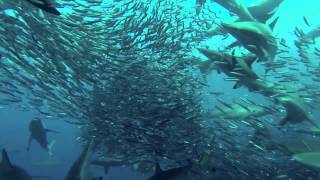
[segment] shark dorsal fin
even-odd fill
[[[156,174],[162,172],[162,170],[159,163],[157,161],[156,165],[156,169],[155,170]]]
[[[4,149],[3,148],[0,160],[0,169],[9,170],[13,168],[12,164],[11,163],[6,150]]]
[[[269,27],[272,29],[270,30],[274,30],[275,26],[277,23],[279,19],[279,16],[275,18],[269,25]]]

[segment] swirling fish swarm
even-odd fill
[[[1,81],[2,92],[10,97],[1,101],[2,104],[24,102],[30,107],[39,111],[42,116],[50,117],[71,118],[73,123],[80,124],[82,132],[81,137],[83,141],[91,140],[92,135],[96,137],[101,152],[105,152],[111,157],[116,156],[133,162],[146,161],[154,164],[158,157],[170,159],[173,163],[184,163],[182,159],[192,158],[195,149],[206,145],[208,137],[202,135],[205,128],[201,126],[200,84],[201,78],[194,75],[193,70],[188,64],[192,43],[191,39],[196,35],[188,25],[183,21],[189,18],[180,12],[175,4],[169,1],[160,1],[156,3],[137,1],[127,1],[104,3],[97,1],[83,2],[79,1],[61,3],[66,8],[72,8],[74,12],[63,19],[40,13],[31,13],[26,10],[31,5],[17,6],[14,17],[2,13],[1,18],[5,25],[0,27],[1,32],[7,34],[1,37],[1,51],[5,58],[0,67],[4,78]],[[7,7],[14,6],[8,2]]]

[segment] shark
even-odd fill
[[[24,180],[41,179],[45,179],[50,180],[55,178],[48,176],[37,176],[31,175],[23,168],[19,166],[12,164],[8,155],[8,154],[7,150],[3,148],[0,155],[0,180]]]
[[[272,17],[277,11],[277,10],[281,4],[284,0],[259,0],[261,1],[257,1],[250,5],[248,7],[249,12],[251,13],[253,17],[254,17],[260,22],[264,23]]]
[[[290,92],[284,87],[278,84],[258,78],[259,79],[242,79],[241,83],[247,87],[251,91],[255,91],[267,97],[271,97],[276,104],[280,105],[284,108],[286,112],[286,116],[279,123],[280,127],[289,123],[292,124],[297,124],[303,122],[308,122],[315,127],[319,128],[319,125],[315,122],[311,116],[308,111],[308,104],[296,93]]]
[[[291,95],[281,95],[278,97],[276,97],[276,101],[279,105],[280,104],[285,107],[287,113],[285,118],[281,120],[279,124],[282,125],[284,125],[288,123],[295,124],[300,123],[304,121],[307,121],[315,127],[319,128],[319,125],[315,122],[314,122],[312,118],[308,112],[307,108],[307,104],[301,98]]]
[[[256,21],[256,20],[253,16],[249,11],[247,7],[241,3],[241,0],[216,0],[213,2],[215,2],[231,12],[235,14],[239,17],[241,21]]]
[[[50,156],[52,156],[53,155],[52,150],[52,148],[55,143],[55,141],[53,141],[49,144],[48,142],[47,135],[48,132],[53,132],[57,133],[57,131],[45,128],[44,124],[42,122],[39,118],[35,118],[29,123],[29,127],[30,135],[28,142],[27,151],[31,150],[30,149],[31,143],[33,139],[37,141],[43,149],[47,150]]]
[[[88,168],[90,164],[90,156],[92,155],[94,146],[94,137],[89,144],[85,147],[80,155],[77,159],[72,165],[67,174],[65,177],[65,180],[90,180],[97,179],[95,180],[102,179],[102,177],[92,177],[88,172]]]
[[[217,111],[209,112],[207,117],[214,118],[229,120],[247,120],[251,118],[257,118],[269,115],[272,113],[276,112],[276,110],[269,108],[261,106],[250,104],[252,105],[245,105],[238,103],[234,103],[231,105],[220,107],[216,107]]]
[[[260,61],[271,63],[274,59],[277,53],[277,48],[278,50],[276,38],[273,36],[271,27],[265,24],[259,22],[245,21],[240,22],[228,23],[222,23],[222,27],[230,34],[242,44],[246,49],[254,54],[258,57]],[[277,20],[277,19],[272,23],[273,25]]]
[[[289,123],[294,124],[300,123],[305,121],[311,123],[314,127],[319,127],[317,123],[313,119],[308,112],[308,105],[299,95],[294,93],[290,93],[286,88],[276,83],[271,82],[260,78],[252,69],[251,64],[256,60],[252,59],[247,59],[243,57],[235,57],[237,56],[221,53],[216,51],[203,48],[198,48],[199,51],[209,58],[208,59],[214,62],[216,66],[218,66],[217,70],[219,73],[219,70],[223,72],[228,76],[234,79],[236,82],[235,86],[232,88],[236,89],[242,86],[247,87],[249,91],[257,92],[267,97],[271,97],[276,104],[280,105],[285,108],[286,112],[285,118],[280,121],[279,125],[284,125]]]
[[[299,134],[296,138],[286,139],[282,139],[278,142],[280,143],[287,148],[287,149],[290,154],[290,155],[303,153],[310,152],[319,152],[320,150],[320,142],[319,142],[317,137],[307,136],[299,136]]]
[[[24,0],[30,3],[36,7],[47,12],[58,16],[62,14],[54,7],[54,5],[48,0]]]
[[[112,167],[122,166],[127,164],[128,163],[121,160],[117,160],[102,158],[98,158],[100,159],[92,160],[91,163],[92,165],[101,166],[104,168],[105,175],[106,174],[109,172],[109,168]]]
[[[315,136],[319,136],[320,134],[320,128],[311,127],[309,128],[300,129],[296,130],[296,132],[309,135]]]
[[[257,79],[258,75],[253,71],[252,70],[252,65],[257,59],[257,57],[253,55],[235,56],[233,50],[232,54],[229,54],[225,52],[221,52],[204,48],[198,48],[199,53],[200,52],[208,58],[208,59],[209,60],[200,62],[198,66],[199,66],[201,72],[205,73],[213,69],[213,67],[217,70],[218,74],[222,72],[231,77],[235,79],[236,83],[234,87],[235,89],[241,86],[241,79]]]
[[[272,17],[280,5],[284,0],[262,0],[255,2],[249,6],[248,7],[244,6],[241,2],[241,0],[215,0],[215,2],[222,6],[229,11],[234,13],[240,17],[235,21],[256,21],[265,23],[266,21]]]
[[[320,167],[320,152],[318,151],[316,152],[306,152],[295,154],[292,156],[292,159],[305,165],[319,169]]]
[[[256,2],[248,7],[248,10],[253,17],[254,17],[257,22],[264,23],[264,24],[270,19],[274,16],[277,11],[277,10],[280,5],[284,0],[261,0],[257,2]],[[207,36],[224,35],[227,33],[221,26],[217,26],[219,27],[214,27],[208,30],[207,32]],[[240,18],[239,18],[234,21],[235,22],[239,22],[244,20]]]
[[[310,31],[302,36],[303,39],[306,40],[310,40],[314,42],[315,42],[316,39],[320,37],[320,26],[319,26],[315,28]]]
[[[12,164],[10,160],[6,150],[4,148],[1,153],[0,162],[0,179],[3,180],[32,180],[31,174],[30,176],[27,171],[20,167]]]
[[[150,180],[176,180],[180,178],[182,178],[186,179],[186,177],[188,173],[191,168],[191,164],[186,165],[181,167],[174,168],[166,170],[162,170],[159,163],[156,164],[156,169],[154,175],[147,179]]]

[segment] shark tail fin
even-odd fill
[[[52,151],[54,144],[55,146],[56,140],[52,140],[48,146],[48,152],[50,156],[53,156],[53,151]]]

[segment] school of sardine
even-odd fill
[[[277,180],[302,179],[315,180],[319,178],[320,145],[311,147],[319,136],[320,123],[314,110],[320,107],[320,64],[313,60],[320,58],[320,49],[315,42],[320,36],[320,27],[310,23],[307,17],[303,17],[305,26],[313,29],[306,33],[299,27],[292,29],[294,50],[285,38],[275,36],[273,32],[281,16],[277,12],[285,0],[256,0],[254,4],[247,6],[239,0],[197,0],[193,9],[184,6],[187,0],[109,0],[76,0],[72,1],[24,0],[17,1],[3,0],[0,4],[0,107],[13,106],[23,111],[34,110],[38,112],[30,124],[29,146],[32,139],[36,140],[50,153],[54,142],[48,143],[45,133],[57,131],[44,128],[40,119],[57,119],[76,126],[81,130],[77,140],[84,145],[84,151],[65,178],[100,179],[79,175],[90,164],[104,167],[107,174],[109,167],[126,165],[141,173],[154,174],[148,179],[184,179],[255,180],[264,179]],[[224,75],[222,81],[234,83],[230,90],[219,91],[214,88],[219,86],[208,79],[214,73]],[[222,7],[229,12],[232,21],[225,21],[215,7]],[[246,95],[229,97],[226,92],[240,92],[240,88],[248,89]],[[214,45],[204,43],[212,37],[220,39]],[[4,149],[2,155],[3,163],[10,161]],[[94,151],[99,157],[93,161],[89,157]],[[288,136],[297,139],[294,143],[287,141]],[[214,102],[214,106],[205,105],[208,99]],[[257,71],[255,65],[260,65],[265,71]],[[0,177],[8,177],[3,171],[0,167]],[[20,171],[23,177],[27,179],[26,172]],[[224,47],[219,47],[219,43],[228,44]]]

